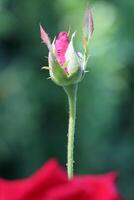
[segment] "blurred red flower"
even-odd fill
[[[0,200],[120,200],[122,199],[117,190],[115,183],[117,176],[115,172],[108,173],[103,175],[75,176],[72,180],[68,181],[66,173],[55,160],[51,160],[30,177],[25,179],[19,180],[10,180],[0,179]]]

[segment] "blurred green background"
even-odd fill
[[[134,0],[111,0],[107,1],[95,0],[58,0],[0,0],[0,176],[12,179],[25,177],[31,174],[46,161],[51,158],[57,158],[64,167],[66,163],[67,132],[68,110],[68,104],[66,96],[62,88],[57,86],[47,79],[49,72],[41,70],[42,65],[47,65],[47,58],[48,50],[41,42],[39,32],[39,24],[41,23],[46,29],[52,39],[61,31],[67,31],[71,26],[71,32],[77,30],[77,36],[75,41],[75,45],[79,51],[82,49],[81,39],[82,35],[81,31],[83,15],[86,6],[90,3],[94,17],[95,29],[94,36],[90,45],[91,56],[88,64],[89,70],[84,79],[79,85],[77,108],[77,116],[75,144],[75,172],[80,174],[91,173],[102,173],[114,170],[118,171],[120,177],[118,184],[121,192],[126,200],[134,200],[134,105],[134,10]]]

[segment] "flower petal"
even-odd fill
[[[56,40],[55,45],[57,57],[60,64],[63,65],[65,62],[65,54],[68,47],[69,41],[68,37],[68,33],[66,32],[60,32],[58,38]]]
[[[66,62],[68,63],[67,70],[69,74],[70,75],[71,75],[77,71],[79,67],[80,64],[79,63],[78,57],[74,49],[73,43],[73,39],[75,36],[75,31],[72,35],[72,37],[67,49],[65,56]]]

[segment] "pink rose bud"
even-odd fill
[[[57,38],[53,42],[51,45],[50,40],[47,33],[43,30],[42,26],[41,25],[40,30],[41,38],[43,41],[47,46],[49,50],[48,63],[49,61],[49,71],[51,79],[59,85],[66,85],[73,84],[77,82],[79,82],[82,77],[84,69],[83,69],[80,58],[74,48],[73,43],[73,39],[75,35],[75,34],[72,35],[71,40],[70,42],[69,40],[68,33],[66,32],[60,32]]]
[[[75,84],[82,80],[83,76],[84,76],[87,63],[88,59],[88,55],[87,50],[88,42],[92,35],[94,30],[92,14],[90,9],[87,9],[85,13],[84,22],[83,33],[84,49],[85,51],[81,53],[82,52],[77,52],[74,47],[73,41],[75,36],[75,33],[73,33],[70,40],[67,32],[60,32],[57,38],[51,43],[49,38],[48,35],[44,29],[40,25],[40,33],[42,41],[46,44],[49,50],[49,54],[48,59],[49,67],[44,67],[44,69],[49,69],[50,78],[57,84],[61,86],[67,86],[65,85]]]

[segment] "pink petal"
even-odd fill
[[[69,44],[68,33],[66,32],[60,32],[58,38],[56,40],[55,45],[57,57],[59,61],[59,62],[62,66],[65,62],[65,55],[67,48]]]

